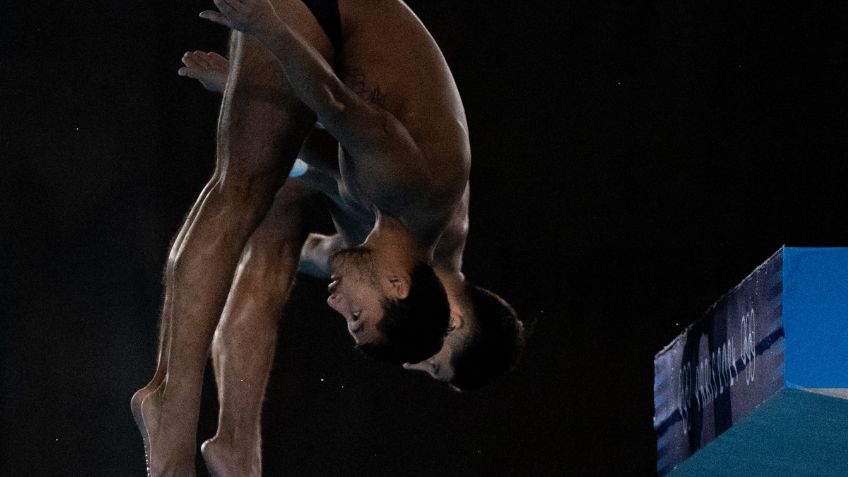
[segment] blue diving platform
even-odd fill
[[[690,325],[655,357],[655,407],[654,426],[657,436],[657,471],[659,475],[686,476],[848,476],[848,248],[807,248],[783,247],[715,303],[702,319]]]

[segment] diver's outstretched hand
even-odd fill
[[[193,51],[185,53],[180,61],[185,65],[178,70],[178,75],[196,79],[208,90],[214,92],[223,93],[227,80],[229,69],[229,62],[226,58],[214,52]]]
[[[273,29],[274,22],[279,20],[277,13],[269,0],[212,0],[218,10],[204,10],[198,15],[202,18],[254,36],[260,36],[270,33]]]

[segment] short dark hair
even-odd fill
[[[524,348],[525,340],[523,325],[518,319],[515,310],[505,301],[490,291],[469,283],[466,288],[466,292],[474,318],[472,323],[469,337],[461,348],[454,351],[451,360],[454,374],[450,384],[459,390],[466,391],[478,389],[489,383],[494,378],[512,369],[516,364]]]
[[[436,354],[441,348],[448,328],[450,316],[450,307],[444,287],[430,265],[419,263],[412,269],[409,293],[404,300],[383,300],[384,315],[376,327],[382,334],[382,339],[376,342],[362,344],[357,347],[369,357],[392,364],[413,363],[425,360]]]

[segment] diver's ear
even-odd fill
[[[389,286],[389,293],[391,297],[397,300],[403,300],[408,297],[411,285],[409,279],[405,277],[393,275],[388,278]]]
[[[453,331],[462,328],[464,324],[464,318],[461,313],[451,313],[450,315],[448,331]]]

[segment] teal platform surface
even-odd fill
[[[848,400],[825,396],[797,389],[783,389],[744,419],[734,425],[711,443],[696,453],[669,475],[675,477],[697,476],[758,477],[848,477]]]

